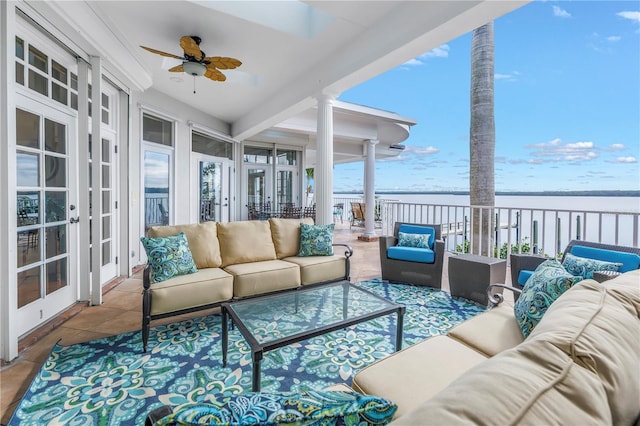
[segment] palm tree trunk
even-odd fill
[[[474,209],[472,215],[472,252],[492,257],[494,242],[493,234],[494,226],[495,187],[494,174],[495,148],[494,91],[494,40],[493,21],[474,30],[472,37],[471,56],[471,108],[470,131],[470,205],[475,206],[484,206],[480,209]]]

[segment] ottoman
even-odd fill
[[[490,284],[501,283],[505,283],[506,273],[506,260],[470,254],[460,254],[458,255],[450,256],[448,260],[448,275],[451,295],[455,297],[462,297],[480,304],[484,306],[488,305],[487,289]],[[494,290],[501,293],[502,288]]]

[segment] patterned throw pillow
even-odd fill
[[[300,257],[313,256],[329,256],[333,255],[332,243],[333,239],[334,224],[324,225],[309,225],[301,222],[300,227],[300,246],[298,256]]]
[[[385,425],[390,422],[397,409],[395,404],[384,399],[354,392],[330,391],[307,391],[298,393],[250,393],[233,396],[224,405],[202,404],[187,404],[175,408],[173,413],[157,421],[155,426],[170,425],[212,425],[216,424],[253,425],[303,424],[324,425],[363,425],[368,424]]]
[[[575,256],[570,253],[566,253],[562,265],[566,271],[575,276],[580,276],[584,279],[589,279],[593,278],[593,273],[596,271],[606,271],[617,272],[622,265],[622,263],[611,262]]]
[[[398,246],[405,247],[426,248],[430,248],[430,242],[431,234],[414,234],[410,233],[398,232]]]
[[[514,305],[514,312],[524,337],[526,338],[542,318],[544,314],[554,301],[559,298],[562,294],[576,283],[582,280],[582,277],[571,275],[563,268],[559,261],[550,258],[538,266],[531,277],[527,280],[520,296]]]
[[[141,241],[145,249],[151,269],[151,283],[156,283],[161,282],[176,276],[189,274],[198,272],[193,259],[185,234],[182,232],[173,236],[155,238],[141,237]]]

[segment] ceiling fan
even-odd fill
[[[182,60],[182,64],[173,67],[168,70],[171,72],[184,72],[195,77],[198,76],[204,76],[215,81],[226,81],[226,76],[219,70],[224,69],[234,69],[240,66],[242,62],[235,58],[215,56],[209,58],[200,48],[201,38],[197,36],[184,36],[180,38],[180,45],[184,52],[182,57],[174,54],[168,53],[144,46],[139,46],[144,49],[153,53],[166,57]]]

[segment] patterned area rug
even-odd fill
[[[251,354],[248,346],[236,328],[230,331],[227,368],[221,366],[221,315],[211,315],[204,317],[151,328],[148,353],[143,354],[140,332],[132,332],[69,346],[56,345],[21,401],[9,424],[14,425],[32,424],[105,425],[134,424],[143,425],[147,412],[164,404],[172,406],[194,402],[224,402],[230,395],[251,391]],[[395,315],[390,315],[265,353],[262,363],[262,391],[297,391],[310,388],[321,389],[339,382],[350,383],[356,371],[394,352]],[[451,298],[448,293],[432,289],[385,282],[378,278],[357,285],[407,307],[404,322],[403,348],[432,336],[445,333],[453,326],[485,310],[462,299]]]

